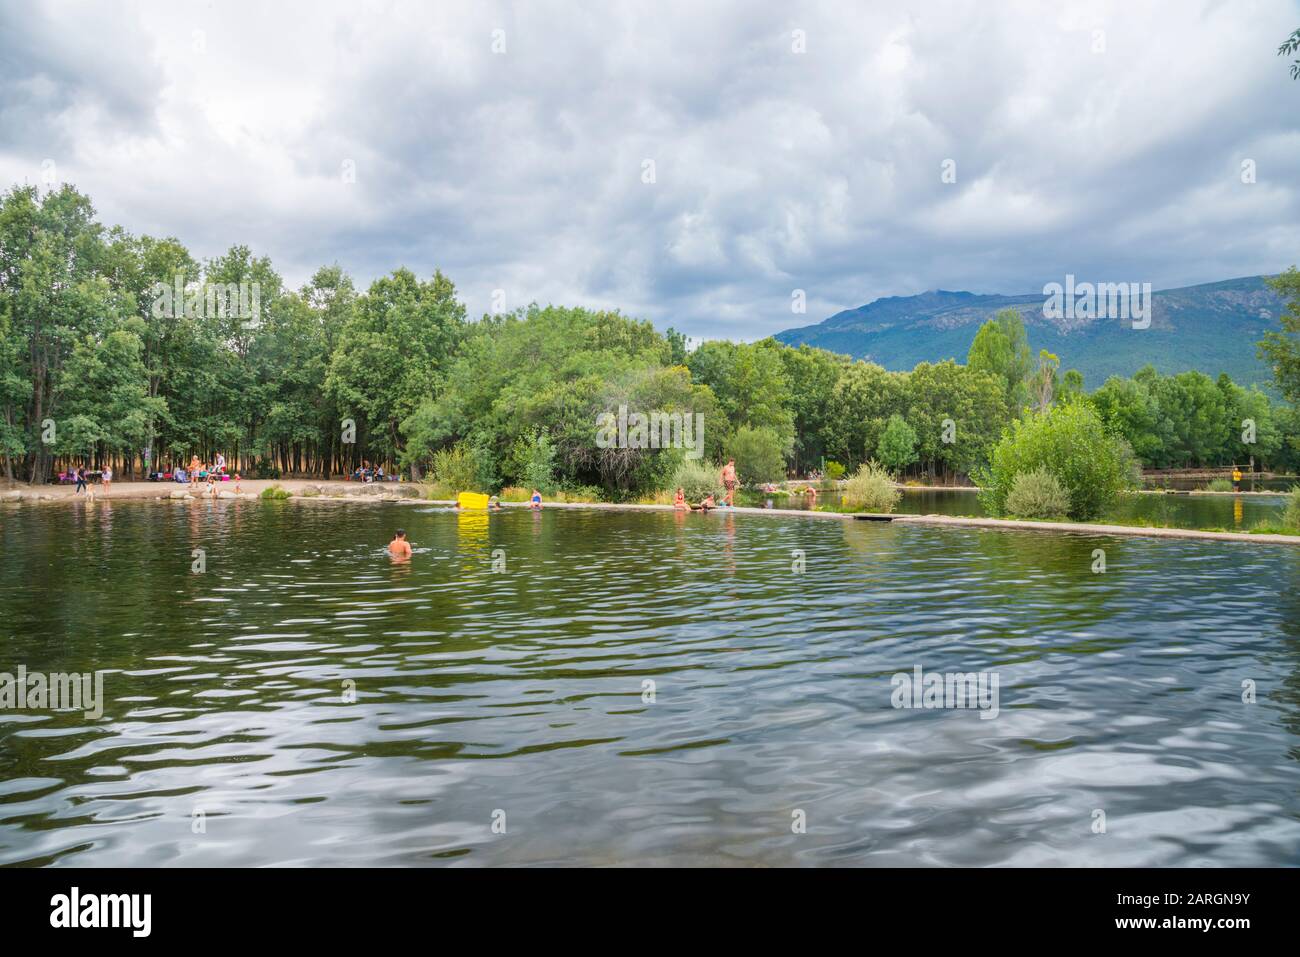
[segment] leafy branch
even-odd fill
[[[1296,29],[1279,47],[1277,53],[1280,56],[1288,56],[1300,50],[1300,29]],[[1298,59],[1291,64],[1290,71],[1292,79],[1300,79],[1300,59]]]

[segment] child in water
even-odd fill
[[[699,509],[705,511],[716,508],[714,496],[710,491],[705,497],[698,506]]]
[[[412,553],[411,547],[409,543],[406,539],[406,534],[403,528],[396,530],[394,539],[388,544],[387,549],[391,557],[396,560],[404,560],[409,559]]]

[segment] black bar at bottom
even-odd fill
[[[559,941],[697,943],[707,939],[766,942],[780,928],[822,940],[828,932],[850,933],[862,942],[933,943],[947,949],[1029,933],[1034,941],[1086,942],[1102,938],[1230,948],[1262,932],[1276,938],[1293,927],[1296,874],[1294,870],[732,870],[553,870],[448,868],[432,870],[149,870],[56,868],[43,870],[0,870],[0,906],[8,945],[31,937],[114,941],[128,946],[194,944],[207,948],[229,944],[300,949],[315,944],[372,946],[393,935],[420,935],[433,946],[466,946],[465,934],[483,933],[482,943]]]

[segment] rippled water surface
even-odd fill
[[[1240,495],[1134,494],[1122,496],[1098,521],[1132,525],[1143,524],[1178,528],[1247,531],[1259,525],[1281,525],[1287,499],[1282,495]],[[903,489],[895,510],[899,514],[929,514],[980,517],[988,514],[981,504],[978,494],[972,490]],[[808,496],[778,497],[751,493],[738,503],[762,507],[769,499],[776,508],[808,510],[813,503]],[[842,502],[842,493],[837,490],[826,490],[819,493],[815,504],[837,506]]]
[[[105,715],[0,710],[0,863],[77,865],[544,864],[897,865],[1290,865],[1300,859],[1300,547],[916,527],[831,519],[557,510],[470,516],[416,506],[311,502],[101,503],[0,510],[0,671],[105,671]],[[920,666],[927,671],[997,673],[1000,711],[894,709],[890,676]],[[416,545],[411,563],[394,566],[381,549],[399,523]],[[205,549],[206,572],[192,572],[193,549]],[[1096,548],[1105,549],[1106,573],[1092,573]],[[1258,702],[1241,701],[1248,680]]]

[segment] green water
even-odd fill
[[[104,713],[0,711],[0,863],[62,865],[638,864],[809,865],[1289,865],[1300,850],[1300,548],[957,529],[769,516],[554,510],[459,516],[417,504],[103,502],[0,508],[0,616],[6,635],[0,671],[106,671]],[[998,675],[999,711],[894,708],[892,676],[917,668]],[[382,546],[400,523],[416,546],[411,563],[392,564]],[[1092,833],[1098,809],[1106,814],[1107,834]],[[1258,700],[1243,703],[1242,682],[1253,682]],[[1108,569],[1093,573],[1099,547]]]
[[[1148,524],[1190,529],[1219,529],[1246,531],[1258,525],[1275,525],[1280,523],[1287,501],[1285,496],[1226,495],[1133,494],[1122,496],[1116,505],[1097,520],[1122,524]],[[975,517],[985,517],[987,513],[980,503],[978,494],[971,491],[905,489],[895,511],[902,514],[930,514]],[[762,507],[769,499],[776,508],[808,509],[811,500],[804,496],[782,497],[755,495],[738,503]],[[839,491],[825,491],[818,494],[817,504],[836,506],[843,499]]]

